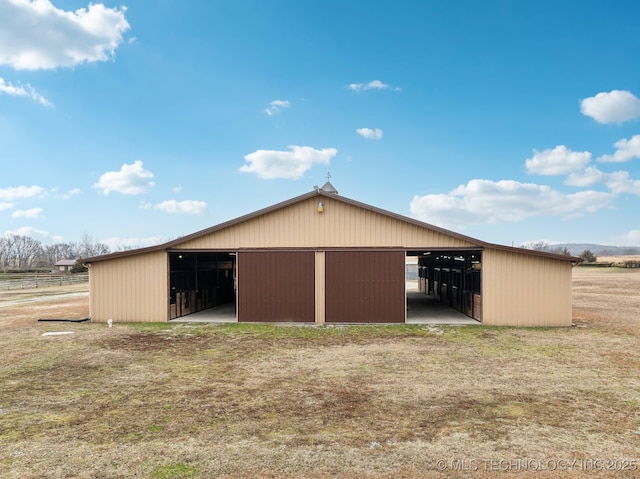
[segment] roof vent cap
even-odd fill
[[[337,196],[338,192],[332,184],[328,181],[319,189],[325,193],[336,194]]]

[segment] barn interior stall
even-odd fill
[[[420,292],[478,321],[482,321],[481,260],[481,251],[432,251],[412,252],[411,256],[418,256],[418,288]]]
[[[170,320],[225,304],[235,303],[236,254],[232,252],[184,252],[169,252],[170,279],[169,284],[169,312]]]

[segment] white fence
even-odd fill
[[[4,274],[0,276],[0,290],[28,289],[67,285],[74,284],[87,283],[89,279],[89,274]]]

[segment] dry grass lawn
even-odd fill
[[[33,301],[43,291],[0,292],[0,477],[5,478],[331,478],[486,478],[505,477],[556,478],[609,477],[640,478],[640,269],[576,268],[574,272],[574,328],[544,329],[474,327],[392,326],[329,327],[261,325],[126,324],[40,323],[35,319],[49,317],[83,318],[88,314],[88,296],[57,296],[68,290],[48,289],[48,300]],[[74,331],[70,335],[41,336],[49,331]]]

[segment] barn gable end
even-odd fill
[[[183,239],[173,247],[177,249],[282,248],[314,248],[319,247],[336,248],[396,246],[410,248],[428,245],[435,247],[470,247],[478,244],[446,233],[410,222],[397,216],[392,216],[354,204],[341,201],[337,196],[314,196],[299,202],[267,212],[259,216],[218,229],[191,239]],[[319,202],[323,203],[323,212],[317,212]]]

